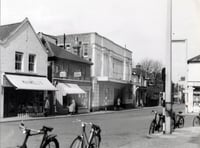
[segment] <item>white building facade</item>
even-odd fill
[[[86,59],[92,62],[94,64],[91,66],[92,88],[92,109],[98,109],[106,107],[111,107],[115,106],[117,98],[120,98],[122,104],[125,107],[133,104],[132,93],[132,84],[131,80],[132,68],[132,52],[129,50],[100,35],[94,32],[95,33],[90,33],[74,34],[59,36],[53,36],[57,38],[56,42],[58,46],[65,48],[66,50]],[[55,43],[55,41],[52,42]]]
[[[35,111],[37,108],[37,112],[42,112],[43,105],[42,105],[45,95],[47,95],[47,90],[55,90],[55,88],[47,79],[47,54],[45,49],[42,45],[28,19],[26,19],[23,21],[18,23],[0,26],[0,83],[0,107],[1,111],[0,117],[4,117],[17,116],[19,112],[23,112],[21,111],[23,105],[24,112],[28,112],[35,107]]]
[[[187,93],[186,106],[187,112],[200,112],[200,74],[200,56],[197,56],[189,60],[188,61],[188,74],[187,89]]]

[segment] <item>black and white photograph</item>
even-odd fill
[[[200,0],[66,0],[0,0],[0,148],[200,148]]]

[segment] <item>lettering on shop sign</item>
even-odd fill
[[[74,77],[81,77],[81,72],[74,72]]]
[[[23,80],[22,82],[26,84],[41,85],[43,83],[40,81],[27,80]]]

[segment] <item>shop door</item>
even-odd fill
[[[14,88],[7,87],[5,88],[4,89],[4,117],[8,117],[17,116],[17,110],[18,112],[17,104],[17,100],[15,90]]]

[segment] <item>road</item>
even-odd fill
[[[150,123],[153,118],[153,114],[151,112],[152,109],[155,109],[161,112],[162,108],[157,106],[156,108],[149,108],[133,110],[122,111],[118,111],[110,113],[89,115],[79,116],[73,116],[61,118],[57,118],[44,120],[40,120],[24,121],[25,125],[30,128],[39,129],[44,125],[54,127],[53,133],[58,135],[57,138],[60,144],[60,148],[68,148],[70,144],[76,136],[80,133],[81,129],[80,123],[73,123],[77,118],[87,122],[93,122],[101,126],[102,132],[102,139],[101,148],[115,148],[122,147],[127,144],[133,141],[137,142],[142,142],[148,138],[148,131]],[[1,148],[13,147],[17,145],[20,145],[23,140],[24,136],[20,131],[18,127],[19,122],[10,122],[6,123],[0,123],[1,132],[0,138],[1,144]],[[39,147],[39,143],[41,140],[41,136],[34,136],[29,139],[28,146],[34,148]],[[185,126],[192,126],[192,116],[185,116]],[[174,106],[175,111],[184,110],[183,105],[178,105]]]

